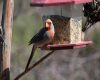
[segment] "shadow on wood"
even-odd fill
[[[7,69],[5,69],[2,73],[2,75],[1,80],[10,80],[10,71],[8,67]]]

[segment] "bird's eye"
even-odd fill
[[[50,25],[51,25],[51,22],[46,22]]]

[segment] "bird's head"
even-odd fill
[[[51,19],[47,19],[45,22],[45,28],[48,30],[54,29],[53,23],[52,23]]]
[[[45,33],[49,36],[50,40],[52,40],[55,34],[55,31],[53,23],[51,19],[47,19],[45,22],[45,29],[48,31]]]

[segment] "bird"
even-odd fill
[[[33,45],[31,53],[26,66],[25,70],[27,70],[29,66],[33,56],[34,56],[35,51],[38,47],[42,47],[48,44],[53,40],[55,33],[55,31],[53,23],[51,19],[46,19],[44,23],[44,25],[42,29],[40,29],[40,31],[32,37],[33,38],[29,41],[29,45],[33,44],[31,45]]]

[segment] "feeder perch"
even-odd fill
[[[85,41],[84,38],[84,32],[82,32],[82,10],[83,8],[82,3],[92,2],[92,0],[32,0],[31,6],[39,7],[38,14],[39,12],[43,21],[43,24],[47,18],[48,20],[48,18],[52,20],[55,28],[55,36],[53,40],[47,45],[44,47],[42,47],[42,49],[53,50],[70,49],[77,48],[87,47],[85,46],[88,45],[92,43],[92,41]]]

